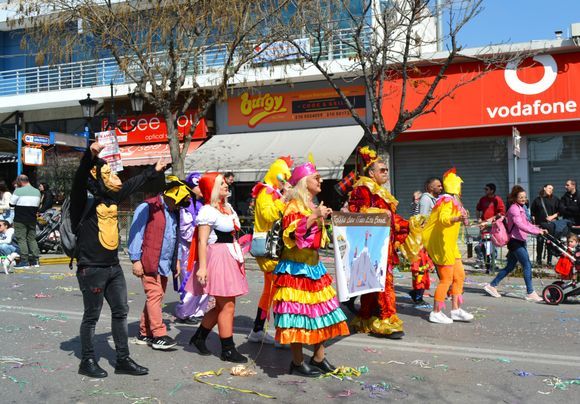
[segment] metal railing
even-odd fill
[[[52,66],[44,66],[4,71],[0,71],[0,97],[29,94],[108,85],[112,82],[117,85],[131,83],[130,79],[118,66],[114,57],[100,59],[60,64]],[[353,33],[351,29],[336,30],[331,39],[324,40],[320,46],[311,39],[311,51],[314,56],[321,54],[321,60],[332,60],[347,59],[355,54],[354,50],[348,45],[352,40]],[[222,45],[213,45],[205,48],[189,61],[191,74],[201,75],[215,72],[224,66],[226,59],[226,48]],[[370,43],[371,31],[370,27],[363,32],[365,45]],[[158,53],[161,57],[164,53]],[[248,67],[252,67],[251,63]]]

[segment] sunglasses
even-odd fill
[[[380,168],[377,170],[381,173],[385,173],[388,172],[388,168]]]

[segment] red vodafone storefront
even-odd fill
[[[409,131],[399,137],[392,150],[394,178],[394,189],[401,203],[402,213],[407,214],[409,204],[405,202],[414,190],[421,189],[424,181],[431,176],[440,176],[449,166],[456,166],[460,175],[464,178],[464,201],[468,209],[474,213],[476,201],[483,195],[484,184],[494,182],[503,198],[515,182],[522,184],[529,192],[531,198],[535,197],[544,183],[553,183],[557,197],[563,195],[565,180],[572,177],[580,181],[580,79],[580,52],[563,49],[561,53],[541,54],[520,64],[489,72],[475,81],[470,81],[483,70],[479,63],[459,63],[451,66],[435,95],[445,94],[459,84],[467,83],[454,91],[452,98],[447,98],[437,106],[436,112],[418,118]],[[418,104],[437,70],[425,68],[421,77],[417,77],[410,83],[407,95],[407,108],[412,108]],[[514,168],[512,130],[515,126],[521,136],[516,182]],[[383,113],[387,121],[395,118],[396,104],[385,103]],[[400,100],[395,81],[392,88],[385,90],[393,100]]]

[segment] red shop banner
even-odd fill
[[[435,98],[447,93],[458,84],[467,83],[454,91],[452,96],[441,102],[433,113],[421,116],[415,120],[409,132],[418,131],[520,124],[580,120],[580,52],[563,54],[542,54],[524,60],[520,63],[510,63],[503,69],[490,71],[472,82],[468,82],[483,71],[483,65],[478,63],[460,63],[450,66],[435,92]],[[411,78],[407,87],[406,109],[412,110],[420,103],[439,69],[435,67],[422,69],[421,73]],[[385,91],[385,101],[382,109],[386,122],[393,124],[397,117],[400,98],[401,80],[396,78]]]
[[[135,124],[135,128],[132,131],[125,133],[118,129],[116,131],[119,145],[131,145],[167,142],[167,130],[165,120],[160,116],[153,114],[133,116],[124,116],[117,119],[117,126],[122,129],[131,127]],[[189,133],[194,117],[195,111],[189,111],[177,119],[178,129],[180,136],[181,141],[185,133]],[[193,133],[193,139],[202,139],[206,137],[207,129],[205,119],[202,118]],[[108,125],[107,120],[103,120],[103,131]]]

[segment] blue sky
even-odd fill
[[[580,23],[580,0],[483,0],[484,9],[478,16],[465,26],[460,34],[460,43],[467,47],[477,47],[493,43],[508,42],[513,43],[555,38],[554,31],[563,30],[563,37],[568,37],[569,28],[571,23]]]

